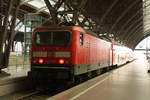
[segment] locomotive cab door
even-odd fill
[[[90,65],[91,67],[90,63],[91,61],[90,52],[91,52],[90,49],[91,49],[90,46],[90,36],[89,38],[87,34],[86,36],[85,44],[86,50],[86,57],[85,55],[86,59],[85,57],[87,66],[87,72],[88,72],[91,70]]]
[[[86,72],[90,71],[90,37],[86,34],[80,33],[80,46],[84,49],[82,49],[84,54],[83,54],[82,58],[83,56],[85,66],[84,67],[86,71]]]

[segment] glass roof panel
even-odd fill
[[[46,6],[43,0],[33,0],[35,1],[31,1],[27,3],[37,8],[40,8]]]
[[[143,3],[143,16],[144,14],[143,19],[143,23],[144,25],[143,24],[144,30],[144,32],[148,32],[146,31],[150,30],[150,0],[144,0]],[[150,33],[145,33],[145,35],[148,34]]]
[[[43,11],[49,12],[49,10],[47,9]]]

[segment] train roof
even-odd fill
[[[121,45],[121,44],[113,40],[111,40],[112,44],[115,45]]]
[[[85,30],[87,34],[89,34],[95,37],[99,38],[97,34],[89,30]]]
[[[86,32],[83,28],[76,26],[40,26],[42,27],[38,27],[33,30],[39,30],[52,29],[52,30],[59,29],[57,30],[61,29],[60,30],[66,29],[64,30],[78,30],[84,33],[86,33]]]

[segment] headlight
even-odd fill
[[[59,64],[64,64],[65,60],[64,62],[64,59],[60,59],[59,62]]]
[[[44,63],[44,59],[40,58],[39,57],[38,62],[39,64],[43,64]]]

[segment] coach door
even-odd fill
[[[111,44],[110,51],[109,50],[110,54],[109,52],[110,63],[109,66],[113,66],[113,59],[114,61],[113,54],[113,44]]]

